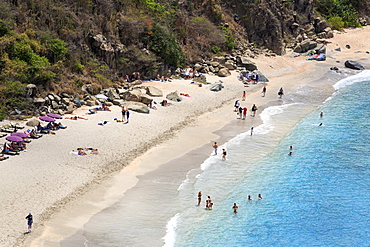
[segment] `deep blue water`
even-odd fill
[[[247,164],[248,150],[247,145],[253,141],[248,134],[228,146],[228,151],[239,150],[239,154],[226,164],[216,160],[210,168],[197,177],[193,193],[206,184],[211,185],[206,189],[217,195],[214,210],[205,212],[194,211],[180,213],[176,219],[174,230],[174,246],[370,246],[370,89],[370,72],[365,70],[360,77],[355,77],[353,85],[350,78],[338,84],[336,93],[316,110],[300,121],[278,144],[273,150],[254,164]],[[300,107],[294,105],[279,114],[291,114]],[[238,214],[234,215],[231,208],[234,202],[239,206]],[[293,155],[288,156],[290,144],[293,146]],[[262,194],[263,200],[256,200],[258,192]],[[246,200],[248,195],[252,195],[253,201]],[[282,123],[276,123],[275,129],[280,127]],[[325,114],[322,118],[318,115],[321,111]],[[257,143],[262,150],[264,143]],[[202,179],[206,181],[198,187]],[[212,173],[212,169],[219,171]],[[191,217],[196,213],[197,217]]]

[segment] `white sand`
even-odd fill
[[[227,78],[209,77],[209,81],[224,81],[225,88],[220,92],[211,92],[207,86],[199,87],[190,84],[190,80],[177,80],[166,83],[157,82],[145,83],[162,89],[165,94],[176,90],[183,93],[187,93],[192,97],[183,97],[183,101],[168,107],[157,106],[159,110],[152,110],[150,114],[142,114],[131,112],[130,124],[115,123],[112,118],[120,118],[120,107],[112,107],[112,112],[99,112],[94,115],[85,116],[88,120],[71,120],[63,119],[62,123],[69,127],[65,130],[59,130],[55,136],[45,135],[40,139],[32,141],[28,146],[28,151],[0,163],[0,197],[2,205],[0,211],[3,221],[0,227],[0,246],[56,246],[60,240],[72,234],[94,214],[113,203],[128,189],[137,183],[137,175],[143,174],[156,168],[166,162],[218,138],[213,132],[220,129],[236,117],[232,110],[235,99],[240,99],[243,90],[247,90],[247,100],[241,103],[249,108],[254,104],[261,105],[276,99],[278,89],[282,87],[288,92],[301,85],[322,77],[329,67],[336,66],[343,68],[344,58],[350,58],[360,61],[367,61],[370,55],[364,53],[370,46],[367,42],[370,37],[370,28],[363,29],[349,30],[344,34],[338,34],[328,46],[328,55],[333,56],[325,62],[308,61],[303,57],[296,58],[282,57],[271,58],[261,57],[255,60],[259,69],[272,80],[268,83],[266,97],[261,97],[261,85],[246,87],[236,79],[236,73]],[[98,155],[81,156],[68,154],[79,147],[91,147],[100,149]],[[26,222],[24,218],[30,210],[34,215],[34,232],[25,236]],[[74,115],[84,115],[88,108],[80,108]],[[97,124],[100,120],[109,120],[108,124],[102,127]],[[329,52],[337,47],[342,47],[342,52]],[[352,46],[349,50],[344,47],[347,43]],[[116,184],[120,184],[120,190],[116,190]],[[154,100],[160,103],[161,97]],[[68,215],[68,221],[62,215]],[[354,53],[359,50],[363,53]],[[341,64],[334,62],[340,60]]]

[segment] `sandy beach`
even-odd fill
[[[0,210],[3,220],[1,227],[0,246],[60,246],[60,242],[76,233],[94,215],[113,204],[131,189],[135,188],[143,176],[184,155],[198,149],[203,151],[193,159],[204,160],[212,149],[210,144],[216,141],[222,144],[234,136],[260,124],[258,115],[254,118],[248,115],[245,121],[239,120],[233,110],[234,100],[241,99],[243,90],[247,91],[246,101],[241,101],[241,106],[247,106],[248,112],[254,103],[258,106],[258,113],[268,106],[280,104],[276,94],[281,86],[286,93],[317,80],[327,87],[323,88],[328,95],[335,90],[330,86],[340,79],[355,72],[344,68],[344,62],[349,59],[363,64],[366,69],[370,69],[369,54],[365,53],[369,50],[370,28],[352,29],[335,35],[327,47],[327,60],[323,62],[308,61],[306,57],[260,57],[254,60],[260,71],[271,80],[267,84],[261,83],[245,87],[237,78],[237,72],[226,78],[207,76],[209,82],[223,81],[224,89],[219,92],[211,92],[208,86],[198,87],[189,80],[174,80],[170,82],[148,82],[144,84],[159,87],[166,94],[176,90],[181,93],[189,94],[191,97],[183,97],[182,102],[174,102],[168,107],[157,106],[158,110],[151,110],[150,115],[132,112],[129,124],[117,123],[113,118],[121,118],[120,108],[114,105],[109,112],[101,112],[91,115],[86,115],[89,108],[83,107],[75,111],[73,115],[83,116],[89,120],[60,120],[68,129],[57,130],[56,135],[46,135],[28,144],[28,150],[1,163],[0,170],[1,178],[0,195],[2,206]],[[99,154],[80,156],[69,153],[80,147],[90,147],[99,149]],[[31,211],[34,216],[34,228],[32,233],[24,235],[26,231],[26,221],[24,217]],[[184,167],[175,173],[183,176],[192,167]],[[261,90],[265,84],[267,88],[266,97],[261,97]],[[166,231],[164,222],[158,222],[161,233]],[[337,66],[342,73],[330,72],[332,66]],[[101,126],[97,122],[107,120],[108,124]],[[164,98],[154,98],[159,103]],[[340,46],[341,52],[333,51]],[[351,49],[344,48],[349,43]],[[156,242],[161,243],[161,235]]]

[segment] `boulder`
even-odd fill
[[[110,107],[114,105],[113,104],[112,102],[105,102],[106,106]]]
[[[360,64],[356,62],[351,60],[347,60],[345,63],[345,67],[356,70],[365,70],[365,68]]]
[[[55,101],[51,101],[51,107],[54,109],[58,109],[59,107],[58,103]]]
[[[57,96],[59,95],[54,94],[54,100],[59,103],[61,101],[61,97]]]
[[[309,40],[305,40],[299,44],[295,47],[294,52],[301,53],[307,52],[309,50],[314,49],[317,45],[318,44],[314,41]]]
[[[69,103],[66,107],[66,109],[65,114],[72,114],[75,108],[73,103]]]
[[[219,82],[215,83],[210,86],[210,90],[212,91],[216,91],[217,92],[223,90],[221,89],[225,87],[222,85],[222,81]]]
[[[225,62],[225,57],[219,56],[215,57],[214,56],[213,61],[220,63],[218,64],[224,64]]]
[[[124,100],[120,99],[115,99],[115,101],[114,99],[112,103],[115,105],[122,106],[124,104]]]
[[[68,98],[62,98],[61,102],[66,105],[67,105],[72,101]]]
[[[137,90],[132,90],[130,91],[126,91],[126,92],[122,94],[122,99],[129,101],[133,101],[138,102],[140,101],[141,95],[142,94],[141,91]]]
[[[93,85],[91,84],[86,84],[82,86],[81,90],[85,93],[92,94],[93,92]]]
[[[95,106],[95,100],[86,100],[85,102],[87,106]]]
[[[33,103],[37,104],[41,104],[40,105],[45,103],[46,100],[42,98],[34,98],[33,101]]]
[[[237,67],[231,60],[226,62],[225,63],[225,67],[230,70],[235,70]]]
[[[27,97],[31,97],[32,98],[36,96],[37,88],[35,84],[28,84],[26,87],[27,92],[26,93]]]
[[[247,57],[242,56],[238,56],[237,55],[236,60],[238,64],[238,66],[245,67],[247,70],[252,71],[257,69],[257,67],[254,62],[250,61]]]
[[[113,88],[109,88],[107,94],[108,99],[111,101],[115,100],[113,99],[118,99],[120,98],[119,94],[117,94],[115,89]]]
[[[219,62],[215,61],[211,62],[210,65],[214,67],[217,67],[221,64]]]
[[[124,102],[123,105],[129,110],[130,110],[141,113],[149,114],[150,112],[148,106],[142,103],[138,102]]]
[[[146,92],[149,96],[156,97],[161,97],[163,96],[163,92],[159,89],[155,87],[151,86],[147,86],[146,88]]]
[[[166,95],[166,98],[169,100],[176,101],[178,102],[182,101],[182,98],[178,92],[179,91],[174,91],[176,92],[172,92]]]
[[[218,76],[222,77],[226,77],[231,75],[231,74],[228,68],[223,68],[219,70],[217,74]]]

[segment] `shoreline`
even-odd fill
[[[50,220],[36,224],[37,231],[26,237],[19,239],[19,244],[25,239],[24,246],[37,246],[37,241],[52,239],[59,241],[66,236],[56,236],[49,226],[53,221],[57,221],[56,226],[63,226],[63,222],[68,225],[66,231],[77,231],[76,227],[83,225],[94,213],[87,212],[86,207],[82,208],[78,204],[78,200],[91,205],[92,209],[98,212],[102,209],[112,204],[127,191],[135,186],[139,180],[136,176],[141,176],[159,167],[163,164],[175,159],[197,148],[201,148],[212,140],[218,140],[219,131],[229,124],[238,126],[243,124],[238,120],[235,120],[235,113],[232,112],[232,103],[235,98],[231,98],[220,104],[220,108],[198,115],[194,114],[191,119],[181,118],[185,120],[178,122],[179,126],[170,128],[166,137],[158,137],[159,143],[152,147],[146,146],[141,148],[145,154],[140,153],[138,157],[121,171],[126,174],[122,176],[120,181],[118,178],[111,178],[111,174],[117,174],[116,169],[122,168],[122,164],[118,164],[120,160],[115,157],[117,163],[111,170],[105,171],[108,175],[104,176],[98,172],[96,176],[101,180],[90,187],[90,192],[84,193],[81,190],[78,195],[82,198],[75,199],[66,206],[63,207],[60,212],[68,211],[71,206],[77,205],[74,210],[68,212],[72,212],[77,208],[81,209],[73,215],[67,214],[70,218],[77,217],[72,223],[67,220],[60,220],[59,214],[54,211],[50,212]],[[258,103],[270,98],[276,99],[276,93],[281,84],[287,92],[291,89],[310,82],[313,77],[321,77],[320,73],[312,75],[317,69],[327,75],[330,65],[335,65],[335,61],[319,62],[309,62],[299,59],[289,58],[293,63],[300,61],[304,64],[310,64],[309,68],[303,68],[303,73],[295,73],[294,69],[290,71],[291,67],[287,66],[288,73],[274,77],[270,77],[270,81],[267,93],[268,97],[264,98],[260,97],[260,90],[256,89],[254,93],[249,93],[247,97],[248,110],[253,103],[260,105],[263,103]],[[257,63],[259,70],[269,77],[267,70],[268,63],[260,65],[257,58]],[[234,87],[240,91],[234,92],[235,96],[240,95],[243,88],[241,82],[236,81],[241,84]],[[303,77],[299,83],[289,81],[289,79]],[[265,60],[274,61],[274,58],[261,58],[262,62]],[[68,233],[58,228],[57,230],[59,234]],[[76,162],[75,157],[66,162]],[[174,145],[179,142],[186,145],[182,146]],[[42,225],[45,225],[42,233],[39,233]],[[106,201],[102,202],[98,199],[105,197]],[[175,136],[168,140],[168,136],[172,136],[175,131]],[[164,151],[171,148],[171,154]],[[98,156],[109,155],[103,152]],[[272,84],[279,80],[284,82]],[[355,54],[347,54],[354,58]],[[142,119],[142,115],[134,116]],[[217,77],[215,80],[225,80]],[[207,109],[213,109],[211,104]],[[98,145],[99,141],[97,141],[93,144]],[[199,125],[203,121],[204,126]],[[114,158],[111,156],[105,159]],[[42,234],[41,238],[36,237]],[[324,62],[326,66],[321,66]],[[262,109],[258,109],[260,114]],[[148,165],[143,167],[143,163]],[[188,124],[183,125],[184,121]],[[232,91],[229,96],[232,97]],[[153,160],[157,162],[148,162]],[[263,69],[265,64],[266,70]],[[80,216],[85,213],[84,217]],[[234,120],[230,120],[233,116]],[[61,136],[65,131],[61,132]],[[72,168],[69,172],[73,172]],[[115,185],[111,185],[114,181]],[[95,191],[98,187],[99,191]]]

